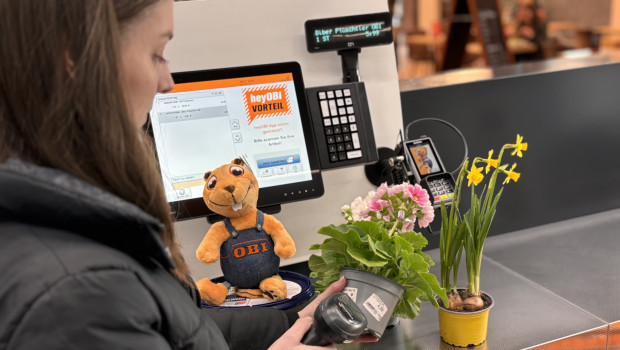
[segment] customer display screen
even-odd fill
[[[445,172],[437,156],[432,143],[430,139],[418,139],[420,140],[407,141],[406,146],[413,161],[415,168],[422,179],[424,176]]]
[[[313,140],[304,119],[308,118],[299,68],[297,64],[280,64],[174,74],[175,88],[169,93],[156,95],[150,115],[152,124],[152,130],[167,198],[169,202],[197,199],[201,201],[204,187],[204,174],[239,157],[243,158],[258,180],[260,191],[259,198],[266,202],[278,203],[312,196],[322,192],[322,182],[319,190],[313,170],[317,173]]]
[[[352,16],[318,19],[308,20],[305,24],[307,46],[308,52],[315,52],[348,49],[392,43],[393,39],[391,19],[391,15],[388,11],[384,13],[378,13]]]

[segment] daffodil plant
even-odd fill
[[[465,161],[456,181],[454,201],[449,212],[442,201],[441,207],[442,223],[440,238],[440,247],[441,283],[443,288],[451,290],[449,308],[461,310],[477,310],[483,307],[480,290],[480,274],[483,246],[493,220],[499,200],[503,191],[503,186],[511,181],[517,182],[521,174],[515,171],[517,164],[502,164],[502,159],[505,150],[513,150],[510,156],[522,157],[523,153],[528,148],[528,144],[523,142],[523,137],[517,134],[516,144],[506,144],[500,149],[497,159],[492,158],[494,151],[490,150],[487,158],[474,157],[469,169],[469,160]],[[467,295],[464,301],[459,295],[456,284],[459,264],[463,250],[465,251],[468,279]],[[464,179],[468,179],[467,186],[471,188],[471,201],[470,208],[461,216],[459,206]],[[489,177],[488,183],[483,187],[479,194],[476,193],[485,177]],[[501,185],[496,186],[496,182],[499,175],[506,176]]]

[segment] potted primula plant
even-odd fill
[[[384,183],[375,191],[371,191],[364,200],[359,196],[351,204],[342,208],[346,220],[345,224],[322,227],[318,232],[329,237],[322,243],[313,245],[310,249],[321,250],[321,255],[312,255],[309,260],[309,266],[312,272],[311,277],[320,279],[316,282],[316,288],[321,291],[344,275],[347,279],[347,286],[344,292],[350,296],[367,316],[369,332],[380,339],[391,317],[414,318],[419,314],[422,301],[429,301],[438,308],[437,297],[447,304],[448,300],[445,289],[441,288],[436,277],[427,271],[434,263],[428,255],[420,250],[429,243],[423,235],[413,231],[416,221],[420,227],[426,227],[434,219],[434,213],[427,191],[418,185],[402,184],[389,187]]]
[[[500,150],[496,159],[493,158],[493,150],[489,151],[487,158],[474,158],[469,169],[469,161],[465,161],[456,180],[454,200],[449,212],[443,202],[441,206],[442,224],[440,234],[440,250],[441,286],[448,290],[449,303],[441,302],[439,310],[440,335],[444,341],[452,345],[461,346],[477,345],[485,341],[489,311],[493,304],[492,296],[480,290],[480,276],[483,246],[491,225],[505,184],[519,179],[521,173],[515,172],[516,164],[502,164],[505,150],[512,150],[511,156],[522,157],[522,152],[527,150],[528,144],[523,142],[523,137],[517,135],[516,144],[505,144]],[[457,289],[457,280],[459,265],[464,250],[468,283],[467,288]],[[471,191],[470,208],[462,214],[463,209],[459,207],[465,179]],[[496,181],[500,175],[504,178],[502,183],[497,186]],[[485,177],[488,181],[484,185]]]

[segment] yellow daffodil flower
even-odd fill
[[[467,176],[468,182],[468,186],[471,186],[471,184],[477,185],[482,181],[484,177],[482,173],[483,167],[477,168],[473,163],[472,166]]]
[[[498,164],[498,160],[496,159],[491,159],[491,158],[493,154],[493,150],[490,150],[488,154],[488,158],[485,160],[483,161],[487,163],[487,165],[485,169],[485,172],[487,175],[491,167],[497,168]]]
[[[510,171],[504,171],[504,172],[507,176],[503,183],[503,184],[507,184],[510,180],[513,180],[515,182],[517,182],[520,177],[521,174],[513,171],[517,165],[518,164],[514,163],[511,168]]]
[[[518,134],[517,135],[517,140],[515,146],[514,144],[515,149],[511,154],[513,157],[515,154],[519,157],[522,157],[522,151],[526,151],[528,147],[528,143],[522,143],[523,137]]]

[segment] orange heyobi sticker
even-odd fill
[[[269,86],[245,89],[243,91],[244,100],[248,121],[248,125],[252,123],[257,118],[263,118],[280,116],[288,114],[291,112],[290,102],[287,87],[283,84]]]

